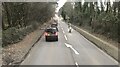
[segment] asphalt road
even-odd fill
[[[111,57],[105,53],[84,37],[76,31],[74,30],[72,30],[72,33],[68,33],[68,27],[66,23],[61,21],[59,23],[58,29],[59,27],[59,38],[58,42],[47,42],[46,43],[45,38],[43,35],[40,41],[34,46],[29,54],[26,58],[21,64],[22,65],[117,65],[118,63]]]

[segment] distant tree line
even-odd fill
[[[2,29],[1,27],[2,25],[2,21],[1,23],[2,19],[2,3],[0,3],[0,30]],[[1,33],[2,32],[0,32],[0,33]]]
[[[18,42],[23,39],[24,36],[33,31],[39,27],[44,23],[51,19],[51,18],[54,14],[55,10],[54,3],[46,2],[38,2],[40,3],[34,2],[3,2],[2,5],[2,24],[3,36],[2,40],[3,38],[3,46],[7,46],[5,45],[10,44]]]
[[[61,14],[66,21],[70,20],[69,21],[69,22],[85,28],[90,29],[93,31],[91,32],[96,32],[94,33],[105,35],[105,36],[114,40],[120,42],[120,38],[119,40],[120,36],[119,37],[120,33],[120,28],[119,30],[120,24],[120,2],[113,2],[113,4],[109,3],[111,2],[106,2],[105,5],[101,2],[100,1],[100,6],[98,2],[86,2],[83,4],[80,2],[73,3],[76,5],[72,6],[74,5],[69,2],[67,2],[61,10],[62,10],[62,14]]]
[[[10,3],[8,2],[4,2],[2,3],[3,9],[3,13],[2,17],[3,15],[3,18],[2,27],[3,25],[2,29],[5,30],[8,28],[13,27],[21,27],[19,28],[24,27],[31,24],[30,21],[34,21],[32,20],[39,21],[41,23],[42,23],[48,19],[51,18],[53,11],[54,10],[52,6],[52,3],[46,3],[48,2],[44,3],[46,2],[36,3],[27,3],[23,2],[25,3],[20,2],[22,3],[18,2],[19,3],[14,2]]]

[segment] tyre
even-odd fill
[[[56,37],[56,41],[58,41],[58,37]]]
[[[46,38],[46,43],[48,41]]]
[[[47,43],[48,39],[48,38],[46,37],[45,39]]]

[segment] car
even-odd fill
[[[51,27],[57,27],[58,25],[58,23],[55,23],[55,22],[51,24]]]
[[[56,29],[57,28],[47,28],[45,31],[45,40],[48,41],[58,41],[58,33]]]
[[[51,26],[52,28],[56,28],[57,32],[58,30],[58,26],[57,28],[58,24],[56,23],[52,23]]]
[[[50,28],[54,28],[58,31],[57,32],[59,31],[57,27],[52,27]]]

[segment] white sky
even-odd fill
[[[59,10],[62,6],[63,8],[63,5],[68,1],[66,0],[60,0],[56,3],[58,3],[58,7],[56,8],[56,12],[59,12]],[[105,8],[106,11],[106,3],[105,2],[109,1],[109,0],[102,0],[104,8]],[[100,8],[101,10],[101,3],[100,2],[101,0],[98,0],[98,5]],[[111,6],[112,6],[113,2],[114,1],[116,0],[110,0]],[[85,1],[83,0],[82,1],[82,5],[83,5]]]
[[[63,5],[68,1],[66,0],[60,0],[56,3],[58,3],[58,8],[57,6],[56,11],[57,13],[62,6],[63,8]]]

